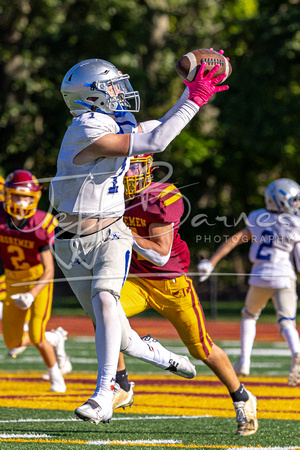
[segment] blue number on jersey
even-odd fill
[[[261,240],[265,241],[261,243],[258,250],[256,257],[256,259],[260,259],[262,260],[269,261],[271,257],[271,252],[263,252],[266,254],[262,254],[262,250],[267,248],[271,248],[273,244],[273,239],[274,235],[272,231],[264,230],[261,235]]]
[[[123,164],[122,164],[120,173],[117,176],[113,177],[113,180],[112,185],[108,190],[108,194],[113,194],[118,192],[119,187],[117,183],[118,183],[118,177],[120,177],[123,173],[125,169],[126,165],[127,158],[125,158]]]

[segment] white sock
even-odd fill
[[[61,372],[58,366],[57,361],[52,367],[48,367],[47,369],[50,379],[51,380],[53,381],[55,379],[61,379],[62,377]]]
[[[282,331],[282,335],[288,344],[289,347],[292,354],[293,355],[300,352],[300,341],[298,332],[296,328],[291,325],[287,325]]]
[[[112,404],[113,392],[121,343],[121,324],[118,315],[116,298],[111,293],[102,291],[98,293],[93,299],[93,307],[96,320],[95,342],[98,364],[97,387],[92,397],[99,405],[110,408]]]
[[[250,362],[252,350],[256,334],[256,320],[247,317],[243,317],[242,320],[240,330],[241,352],[240,362],[250,366]]]
[[[133,330],[132,331],[131,339],[129,345],[124,352],[126,355],[135,357],[143,361],[148,362],[159,368],[166,369],[170,367],[170,360],[174,354],[162,346],[159,342],[153,343],[141,340],[138,334]]]
[[[57,345],[58,341],[58,337],[56,333],[50,332],[46,331],[48,332],[45,332],[45,336],[48,342],[54,347]]]

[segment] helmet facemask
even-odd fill
[[[34,215],[37,209],[38,203],[41,197],[41,189],[44,189],[44,186],[40,186],[35,176],[29,172],[20,170],[17,170],[9,175],[5,180],[4,191],[4,208],[7,213],[19,220],[26,219]],[[18,199],[13,197],[18,195]],[[25,197],[25,199],[19,197]],[[25,200],[29,199],[29,201]]]
[[[104,82],[96,81],[90,84],[86,84],[93,92],[91,93],[91,97],[97,97],[97,92],[101,92],[101,94],[96,100],[92,102],[92,110],[99,110],[104,111],[108,114],[115,114],[116,111],[125,113],[129,110],[131,112],[139,112],[140,102],[139,94],[134,91],[129,81],[129,75],[121,75],[118,77]],[[106,103],[104,107],[103,103],[103,96],[105,95]]]
[[[3,202],[4,200],[4,188],[5,180],[1,175],[0,178],[0,202]]]
[[[153,159],[151,155],[141,155],[136,157],[131,158],[130,162],[130,166],[124,178],[125,196],[126,199],[133,199],[135,196],[137,194],[150,185],[152,181],[152,174],[151,176],[152,169]]]
[[[24,192],[24,189],[19,190],[15,189],[5,189],[5,199],[4,203],[6,212],[10,215],[20,220],[26,219],[30,217],[35,214],[41,194],[41,191],[33,193]],[[13,195],[18,195],[25,196],[30,198],[30,203],[25,200],[13,200]]]
[[[98,59],[94,59],[81,62],[68,71],[64,78],[61,88],[61,92],[66,103],[72,114],[76,116],[88,111],[93,111],[116,116],[121,117],[125,115],[127,111],[134,112],[138,112],[140,107],[140,100],[139,93],[133,89],[129,81],[129,75],[123,74],[112,64],[106,61]]]

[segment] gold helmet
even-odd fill
[[[153,159],[151,154],[144,154],[142,155],[135,156],[130,159],[130,166],[124,177],[125,195],[125,199],[132,199],[136,194],[140,192],[144,189],[151,184],[152,179],[151,175],[152,169]]]
[[[41,195],[41,191],[45,186],[40,186],[36,177],[26,170],[17,170],[8,175],[5,181],[4,190],[4,208],[8,214],[20,220],[28,218],[35,214]],[[29,203],[21,200],[19,201],[13,201],[13,195],[22,195],[31,198]]]
[[[1,175],[0,178],[0,202],[3,202],[4,200],[4,188],[5,180]]]

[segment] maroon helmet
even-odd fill
[[[35,214],[41,195],[41,191],[45,187],[39,185],[37,178],[28,171],[24,170],[16,170],[7,176],[4,186],[4,208],[8,214],[20,220],[28,218]],[[17,195],[24,197],[28,197],[28,200],[24,199],[16,200],[12,198]]]

